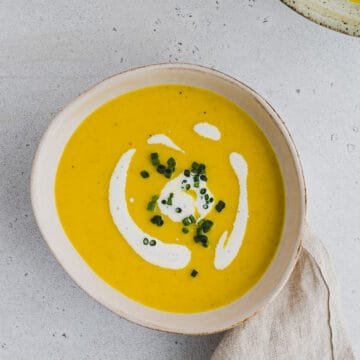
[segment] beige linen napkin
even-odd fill
[[[305,232],[302,250],[295,268],[287,284],[273,302],[259,314],[245,322],[236,328],[227,332],[212,356],[212,360],[237,360],[301,360],[350,360],[355,359],[339,310],[336,280],[330,264],[329,256],[320,240],[307,228]]]

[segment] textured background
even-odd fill
[[[41,136],[55,114],[74,97],[103,78],[132,67],[159,62],[191,62],[219,69],[245,82],[269,100],[285,121],[300,152],[308,188],[308,221],[327,246],[338,275],[344,312],[356,352],[360,357],[360,260],[360,40],[319,27],[293,12],[278,0],[190,1],[133,1],[129,0],[97,1],[58,1],[2,0],[0,4],[0,345],[0,359],[208,359],[222,336],[188,337],[161,333],[145,329],[123,320],[98,304],[78,288],[58,264],[41,238],[32,214],[29,196],[29,185],[32,159]]]

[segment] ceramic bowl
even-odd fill
[[[305,215],[305,188],[299,158],[289,134],[279,116],[265,100],[244,84],[222,73],[200,66],[184,64],[160,64],[134,69],[111,77],[98,84],[78,97],[56,116],[43,137],[34,160],[31,185],[32,204],[37,221],[42,234],[56,258],[78,285],[99,302],[121,316],[138,324],[154,329],[183,334],[206,334],[223,331],[236,325],[255,314],[267,304],[271,302],[285,284],[293,269],[300,249]],[[87,265],[68,239],[60,223],[55,204],[54,187],[56,173],[59,161],[65,146],[74,131],[88,115],[101,105],[120,95],[139,88],[160,84],[182,84],[191,85],[207,89],[222,95],[242,107],[256,122],[269,139],[277,156],[284,178],[286,197],[286,211],[284,228],[281,242],[273,261],[262,279],[247,293],[236,301],[226,306],[210,311],[192,314],[169,313],[153,309],[136,302],[120,293],[105,282]]]

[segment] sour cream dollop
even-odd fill
[[[193,176],[187,177],[182,173],[174,179],[168,182],[164,187],[157,202],[161,212],[175,222],[181,222],[186,217],[193,215],[200,220],[208,214],[214,205],[214,202],[208,202],[204,199],[206,195],[209,199],[214,197],[207,186],[207,182],[200,179],[199,177],[199,187],[194,187],[195,182]],[[172,195],[172,205],[163,204],[162,202],[168,199],[171,193]],[[186,185],[190,185],[190,189],[186,191]],[[204,195],[200,192],[204,192]]]

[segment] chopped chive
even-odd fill
[[[159,164],[157,167],[157,172],[161,174],[165,174],[164,173],[166,169],[167,168],[163,165]]]
[[[150,211],[154,211],[156,206],[156,202],[152,201],[150,201],[147,206],[147,210]]]
[[[200,195],[201,193],[202,195],[206,193],[207,190],[204,188],[203,187],[200,191]]]
[[[191,222],[192,223],[196,223],[196,220],[194,216],[192,214],[191,216],[190,214],[189,219]]]
[[[151,245],[149,246],[155,246],[156,244],[156,240],[152,239],[149,244]]]
[[[174,169],[176,165],[176,162],[174,158],[170,157],[167,161],[167,165],[172,169]]]
[[[183,233],[185,234],[189,233],[189,229],[185,227],[183,227],[182,230]]]
[[[195,172],[197,172],[199,165],[197,162],[193,162],[191,168],[192,166],[192,171]]]
[[[160,215],[155,215],[155,216],[150,219],[150,220],[153,224],[157,224],[159,216]]]
[[[173,171],[171,168],[167,168],[164,170],[164,174],[166,178],[171,178]]]
[[[208,205],[206,204],[205,203],[202,207],[204,208],[202,209],[208,209]]]
[[[149,239],[148,238],[144,238],[143,240],[143,244],[146,245],[150,244],[149,243]]]
[[[203,181],[207,181],[208,180],[206,175],[202,174],[200,177],[201,180]]]
[[[198,235],[200,236],[200,240],[203,244],[208,242],[208,237],[205,235]]]
[[[148,172],[144,170],[140,172],[140,174],[143,178],[147,178],[151,175],[148,174],[150,173]]]
[[[204,164],[200,164],[198,167],[197,172],[198,170],[198,174],[203,174],[205,172],[206,166]]]
[[[198,226],[200,226],[200,227],[204,224],[205,220],[206,219],[202,219],[198,222]]]
[[[209,242],[207,241],[206,241],[202,243],[202,246],[206,248],[209,246]]]
[[[187,180],[185,178],[183,181],[182,179],[182,184],[186,184],[187,182]]]
[[[165,223],[164,222],[161,216],[157,215],[154,216],[150,219],[151,223],[152,223],[160,227],[161,226]]]
[[[186,169],[185,171],[184,169],[184,175],[187,177],[191,176],[190,175],[190,170]]]
[[[155,207],[156,207],[156,203],[159,197],[157,195],[153,195],[152,198],[152,200],[148,203],[147,208],[148,211],[154,211]]]
[[[224,209],[226,204],[221,200],[216,204],[216,206],[215,207],[218,212],[220,212]]]
[[[215,200],[214,199],[212,196],[209,200],[210,204],[211,203]]]
[[[197,227],[196,234],[199,235],[204,235],[203,229],[200,227],[198,229]]]
[[[196,243],[200,243],[198,242],[204,243],[208,241],[208,240],[207,236],[202,234],[197,234],[199,235],[194,236],[194,239]]]
[[[190,275],[193,277],[196,277],[198,275],[198,271],[194,269],[192,270]]]
[[[192,187],[191,186],[190,184],[186,184],[185,189],[188,190]]]
[[[167,205],[167,201],[164,199],[160,202],[165,205],[166,203]]]
[[[199,181],[199,176],[197,175],[196,174],[193,178],[194,182],[194,186],[195,188],[199,188],[199,184],[200,186]]]
[[[206,233],[210,231],[214,223],[210,220],[205,220],[203,224],[201,225],[202,227],[203,232]]]
[[[187,226],[191,224],[192,223],[190,219],[188,218],[190,217],[185,217],[182,221],[185,226]]]
[[[152,164],[152,165],[156,166],[160,164],[159,156],[158,153],[154,152],[156,153],[151,153],[150,156]]]
[[[207,194],[206,193],[204,197],[207,202],[209,199],[209,195]]]
[[[175,209],[176,213],[181,213],[182,211],[182,209],[178,207]]]
[[[173,204],[172,201],[174,194],[172,193],[170,193],[168,198],[167,201],[167,205],[172,205]]]

